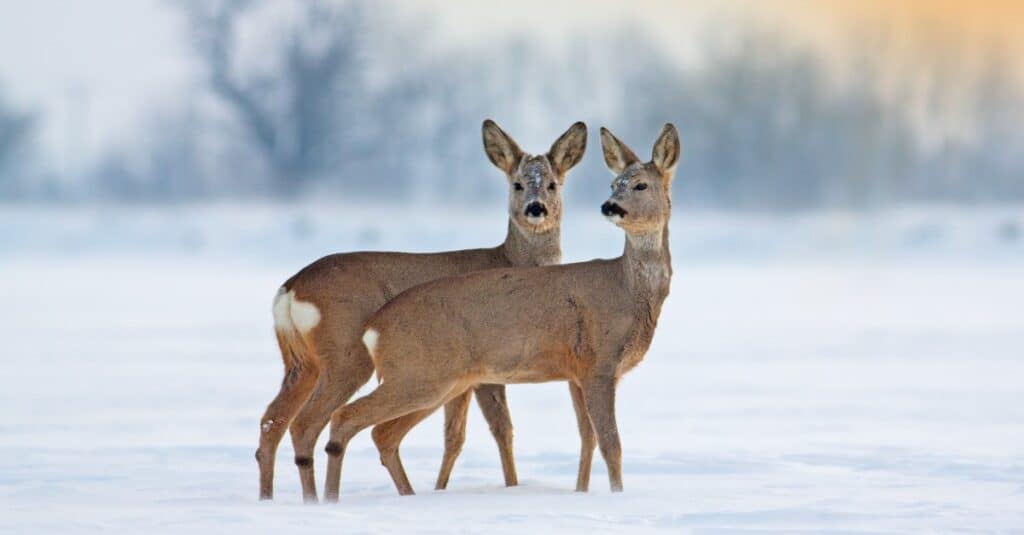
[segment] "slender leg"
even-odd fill
[[[598,444],[608,469],[611,491],[616,492],[623,491],[621,465],[621,446],[615,416],[615,378],[596,377],[588,380],[583,389],[584,397],[590,418],[597,435]]]
[[[386,381],[371,393],[337,410],[332,416],[330,436],[326,449],[329,456],[328,461],[324,495],[324,501],[333,502],[338,501],[342,463],[346,446],[350,439],[360,431],[372,425],[394,419],[416,411],[440,405],[455,385],[454,381],[438,380],[434,381],[424,378],[418,378],[413,382],[404,382],[393,380]]]
[[[593,426],[588,413],[587,406],[582,389],[574,383],[570,382],[568,384],[574,407],[581,441],[581,448],[576,488],[576,492],[587,492],[589,488],[593,454],[597,441]]]
[[[491,432],[498,446],[501,460],[505,484],[510,487],[518,484],[513,451],[513,428],[505,392],[505,385],[497,384],[485,384],[476,386],[476,399],[489,426]]]
[[[277,448],[290,422],[308,398],[317,382],[319,370],[315,362],[303,362],[292,366],[286,373],[279,392],[269,405],[260,421],[260,430],[259,445],[255,455],[258,462],[260,475],[260,499],[268,500],[273,498],[274,466]],[[287,342],[279,337],[279,342],[283,344]]]
[[[409,481],[401,461],[399,453],[399,446],[405,435],[417,424],[435,411],[437,407],[430,408],[413,412],[400,417],[377,425],[373,428],[372,436],[380,454],[381,464],[386,467],[400,495],[413,495],[414,491]]]
[[[448,484],[449,478],[455,462],[462,449],[465,440],[467,415],[472,391],[468,390],[462,394],[454,398],[445,404],[445,446],[443,459],[434,490],[444,490]]]
[[[361,343],[357,346],[351,346],[348,351],[325,355],[322,360],[324,369],[317,387],[312,396],[303,406],[291,424],[290,428],[295,454],[295,462],[298,467],[304,500],[308,503],[315,503],[317,499],[313,458],[313,452],[317,439],[324,428],[330,420],[332,412],[346,402],[372,376],[373,364]]]

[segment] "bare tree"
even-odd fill
[[[301,3],[299,21],[289,29],[274,59],[260,64],[268,67],[256,72],[242,72],[238,50],[238,26],[254,4],[251,0],[222,0],[214,2],[186,0],[182,4],[189,16],[193,44],[206,68],[211,89],[239,123],[246,143],[265,165],[276,194],[293,195],[324,174],[331,165],[358,151],[358,138],[351,134],[364,84],[365,67],[361,51],[363,33],[371,16],[362,2],[347,2],[339,6],[313,1]]]
[[[217,177],[208,172],[205,157],[209,155],[202,149],[201,135],[205,130],[203,121],[191,105],[155,112],[147,118],[141,134],[135,138],[129,146],[114,146],[104,153],[86,178],[94,184],[93,194],[98,198],[148,202],[156,201],[177,202],[230,191],[225,184],[218,183]],[[238,162],[232,164],[235,174],[244,169]]]
[[[1006,48],[993,48],[987,52],[981,74],[972,93],[972,109],[977,135],[965,158],[963,167],[970,176],[961,177],[960,191],[973,189],[978,200],[1001,200],[1024,197],[1024,134],[1019,126],[1024,122],[1024,89],[1019,78],[1019,71],[1009,67],[1015,63]],[[988,180],[988,187],[977,193],[976,185],[980,177]]]
[[[23,186],[20,174],[26,167],[25,162],[26,152],[34,129],[36,118],[33,113],[14,109],[0,94],[0,198],[19,195]]]

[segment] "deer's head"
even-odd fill
[[[666,124],[654,145],[651,162],[642,162],[631,149],[605,128],[601,129],[602,147],[605,161],[609,169],[616,175],[611,184],[612,195],[601,207],[602,214],[630,234],[642,234],[661,229],[668,221],[671,205],[671,182],[680,153],[680,143],[676,129],[672,124]]]
[[[509,215],[513,222],[525,232],[544,233],[559,226],[562,212],[562,196],[561,191],[567,172],[581,160],[586,149],[587,131],[584,123],[576,122],[562,136],[557,139],[546,154],[532,155],[523,152],[512,138],[489,119],[484,121],[482,129],[484,147],[490,161],[505,173],[509,184]]]

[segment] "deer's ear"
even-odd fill
[[[560,176],[564,176],[566,172],[579,163],[585,152],[587,141],[587,128],[583,122],[576,122],[554,142],[548,154],[548,158],[556,172]]]
[[[513,139],[500,128],[494,121],[488,119],[483,122],[482,133],[484,148],[489,159],[494,165],[509,175],[518,164],[523,155],[522,151]]]
[[[663,173],[668,174],[672,172],[679,160],[681,148],[678,133],[674,125],[668,122],[663,128],[657,140],[654,145],[652,153],[652,161],[659,170]]]
[[[607,129],[603,127],[600,130],[603,154],[607,167],[616,175],[621,174],[626,167],[632,164],[640,161],[634,152],[626,145],[617,138]]]

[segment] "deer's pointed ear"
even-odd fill
[[[576,122],[554,142],[548,153],[548,158],[558,175],[562,176],[581,161],[586,149],[587,139],[587,128],[583,122]]]
[[[640,161],[634,152],[626,145],[617,138],[607,129],[603,127],[600,130],[603,154],[607,167],[616,175],[620,174],[627,166]]]
[[[494,121],[488,119],[483,122],[482,133],[484,149],[489,159],[494,165],[508,174],[518,165],[523,153],[514,140],[499,127]]]
[[[663,128],[654,146],[652,153],[652,161],[659,170],[663,173],[669,174],[673,171],[679,159],[681,150],[678,132],[673,124],[667,123]]]

